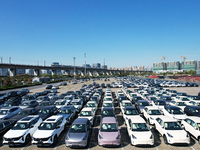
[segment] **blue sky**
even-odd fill
[[[200,0],[16,0],[0,0],[0,57],[3,57],[4,62],[8,62],[8,57],[11,57],[13,63],[37,64],[37,60],[42,65],[45,59],[48,66],[55,61],[68,65],[73,65],[73,57],[76,57],[76,64],[80,65],[84,64],[84,52],[87,56],[87,63],[91,64],[99,62],[103,64],[104,57],[108,66],[114,67],[137,66],[142,65],[152,67],[153,62],[160,62],[162,56],[166,56],[166,61],[183,60],[179,57],[185,55],[187,60],[200,60]]]

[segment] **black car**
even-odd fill
[[[12,120],[0,120],[0,137],[2,137],[7,131],[13,127],[16,122]]]
[[[26,95],[22,97],[22,101],[24,101],[35,100],[36,99],[34,95]]]
[[[134,96],[131,101],[132,103],[136,103],[138,100],[142,100],[144,99],[140,96]]]
[[[35,99],[39,102],[44,101],[49,101],[50,100],[48,96],[40,96]]]
[[[53,86],[52,85],[48,85],[47,84],[46,89],[52,89]]]
[[[124,108],[124,114],[127,115],[139,115],[138,111],[135,107],[131,106],[128,106]],[[125,117],[124,119],[126,119]]]
[[[53,115],[56,115],[58,111],[57,107],[55,106],[48,106],[44,107],[40,110],[38,114],[42,119],[43,120],[44,120]]]
[[[127,97],[125,96],[119,96],[118,99],[118,103],[121,103],[123,99],[124,100],[127,100]]]
[[[65,95],[66,96],[68,95],[65,93],[61,94],[59,97],[60,99],[64,99]]]
[[[200,106],[194,106],[188,105],[184,108],[184,113],[185,111],[186,115],[191,116],[200,116]]]
[[[28,116],[29,115],[36,115],[38,113],[39,109],[35,108],[27,108],[23,109],[16,115],[12,118],[12,120],[17,121],[23,118],[24,117]]]
[[[13,92],[8,92],[6,95],[6,100],[12,97],[14,97],[18,96],[17,91],[11,91]]]
[[[101,85],[101,88],[106,88],[105,84],[103,82]]]
[[[160,100],[161,98],[161,100],[165,100],[165,101],[168,105],[170,103],[172,99],[171,96],[161,96]]]

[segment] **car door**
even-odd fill
[[[196,139],[198,137],[199,133],[199,129],[196,123],[192,120],[191,121],[191,125],[190,132]]]
[[[164,128],[163,130],[164,125],[163,120],[161,118],[157,118],[155,123],[156,127],[156,129],[162,136],[163,134],[163,132]]]
[[[57,128],[58,126],[57,130],[57,134],[59,137],[60,133],[64,130],[65,123],[64,125],[63,117],[59,119],[57,123]]]

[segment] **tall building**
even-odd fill
[[[102,65],[102,69],[108,69],[107,65]]]
[[[159,73],[157,72],[164,72],[162,71],[166,70],[166,63],[162,62],[160,63],[153,63],[153,72]]]
[[[181,68],[183,71],[187,71],[191,70],[195,71],[197,66],[197,61],[191,60],[193,61],[183,61],[181,64]]]
[[[178,72],[180,69],[181,65],[179,61],[175,61],[173,62],[169,62],[165,63],[167,64],[167,70],[170,72]]]
[[[94,63],[93,65],[93,69],[94,68],[100,69],[101,68],[101,64],[99,63]]]

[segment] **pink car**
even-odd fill
[[[116,146],[120,146],[121,142],[120,143],[121,139],[120,133],[119,129],[121,128],[117,126],[117,123],[115,117],[104,117],[101,122],[100,125],[98,137],[98,143],[100,146],[111,145]]]

